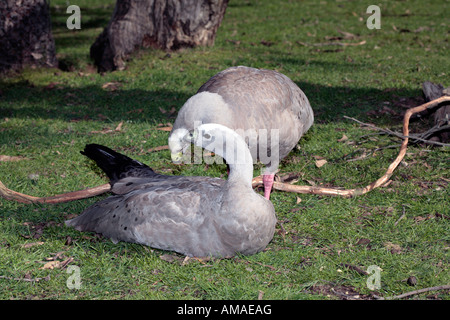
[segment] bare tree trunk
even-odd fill
[[[431,138],[444,143],[450,142],[450,130],[448,127],[450,124],[450,104],[447,103],[437,109],[434,113],[434,123],[437,130],[437,134]],[[423,91],[426,101],[431,101],[445,95],[450,96],[450,87],[445,88],[440,84],[435,84],[429,81],[427,81],[422,84]]]
[[[124,68],[126,59],[137,47],[153,47],[168,51],[186,47],[213,45],[216,33],[226,10],[228,0],[117,0],[114,12],[108,25],[91,46],[90,53],[99,71],[110,71]]]
[[[51,26],[49,8],[46,0],[0,0],[0,72],[4,72],[10,70],[21,70],[25,65],[48,66],[53,67],[57,65],[54,40],[51,31]]]

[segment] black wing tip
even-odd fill
[[[93,143],[85,146],[84,150],[80,151],[81,154],[95,161],[100,168],[104,171],[109,178],[111,184],[114,184],[116,181],[126,177],[152,177],[155,173],[151,168],[144,164],[127,156],[117,152],[105,146]]]

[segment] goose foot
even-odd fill
[[[264,193],[264,197],[269,200],[270,200],[270,195],[272,187],[274,182],[274,178],[275,174],[266,174],[264,175],[263,175]]]

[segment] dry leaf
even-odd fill
[[[107,128],[100,131],[95,130],[90,132],[91,133],[98,133],[105,134],[117,132],[121,132],[122,131],[123,121],[121,121],[114,130],[110,129]]]
[[[348,162],[362,160],[366,158],[367,156],[366,152],[362,152],[364,153],[359,156],[351,159],[345,160]]]
[[[103,83],[102,88],[110,91],[115,91],[119,88],[121,84],[118,82],[108,82],[104,84]]]
[[[299,197],[297,197],[296,202],[296,204],[298,204],[303,200]]]
[[[315,161],[315,165],[319,168],[326,164],[327,162],[327,160],[323,159],[319,160],[317,160]]]
[[[417,222],[415,223],[423,221],[428,220],[430,219],[431,215],[426,215],[428,216],[420,216],[414,217],[414,221]]]
[[[167,112],[166,110],[161,107],[159,107],[160,112],[164,114],[168,113]]]
[[[21,247],[24,248],[28,248],[39,245],[43,245],[45,243],[40,241],[39,242],[35,242],[23,244]]]
[[[122,120],[117,126],[115,129],[115,131],[121,131],[122,130],[123,122]]]
[[[183,266],[188,264],[192,259],[188,256],[186,256],[182,262],[181,265]]]
[[[51,270],[55,268],[59,268],[60,266],[60,262],[58,261],[51,261],[46,263],[45,263],[43,267],[38,269],[44,270],[45,269],[51,269]]]
[[[167,131],[171,131],[172,129],[172,127],[160,127],[155,129],[158,129],[156,130]]]
[[[358,240],[356,244],[357,245],[367,245],[365,246],[369,245],[370,241],[371,240],[366,238],[362,238]]]
[[[258,296],[258,300],[262,300],[263,298],[264,292],[260,290],[259,289]]]
[[[151,152],[165,150],[169,149],[169,146],[167,145],[163,145],[165,146],[159,146],[152,148],[148,149],[147,152]]]
[[[343,138],[341,138],[336,141],[341,142],[348,140],[348,138],[344,133],[342,137]]]
[[[384,243],[385,248],[391,251],[392,254],[398,254],[402,252],[402,248],[398,245],[391,242],[388,242]]]

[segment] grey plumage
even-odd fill
[[[186,143],[181,141],[174,133],[178,130],[183,128],[189,131],[194,129],[195,124],[212,123],[222,124],[234,130],[242,130],[238,133],[247,133],[245,137],[247,143],[252,140],[257,142],[257,148],[261,147],[260,135],[261,129],[268,133],[267,150],[252,150],[253,161],[260,160],[268,167],[268,173],[275,173],[280,160],[287,156],[296,145],[301,137],[312,126],[314,118],[312,109],[306,96],[296,84],[286,76],[273,70],[258,69],[242,66],[229,68],[218,73],[201,86],[197,93],[186,102],[179,112],[169,138],[169,143],[172,153],[178,153],[186,148]],[[270,132],[274,129],[279,130],[279,142],[278,159],[271,158],[271,163],[257,156],[265,151],[268,155],[272,154],[270,139]],[[256,132],[256,136],[251,134]]]
[[[218,154],[230,164],[230,175],[227,181],[218,178],[153,175],[147,170],[143,177],[124,174],[125,177],[113,182],[112,189],[114,195],[99,202],[86,209],[83,214],[65,223],[81,231],[93,231],[102,234],[115,242],[124,241],[144,244],[155,248],[175,251],[189,256],[204,257],[209,256],[230,257],[238,253],[253,254],[264,249],[273,237],[276,220],[274,209],[270,202],[254,192],[251,186],[253,168],[251,160],[245,163],[233,161],[233,154],[246,154],[251,159],[248,148],[242,138],[233,131],[223,126],[214,124],[207,124],[198,127],[193,133],[187,133],[185,140],[191,140],[196,145]],[[223,147],[223,141],[236,144],[232,153]],[[104,160],[111,157],[107,155]]]

